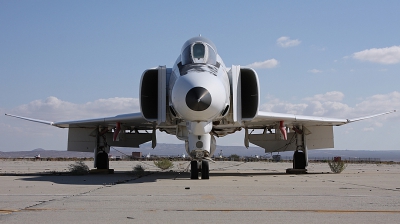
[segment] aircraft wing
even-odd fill
[[[264,148],[266,152],[293,151],[297,150],[296,138],[295,133],[303,135],[303,139],[308,149],[334,148],[333,126],[339,126],[350,123],[391,113],[396,112],[395,110],[383,113],[352,119],[329,118],[325,117],[308,116],[288,114],[267,112],[259,111],[255,117],[251,120],[245,121],[243,126],[247,129],[268,129],[269,133],[265,131],[261,134],[254,134],[245,132],[245,146],[249,148],[249,142]],[[287,127],[296,127],[292,129],[296,132],[287,132]],[[275,132],[270,131],[274,128]]]
[[[119,115],[112,117],[107,117],[91,119],[56,122],[41,120],[30,118],[13,115],[9,114],[5,114],[5,115],[21,119],[39,123],[50,125],[62,128],[94,128],[99,126],[102,127],[116,127],[117,123],[119,123],[123,126],[135,127],[136,129],[145,130],[149,130],[153,129],[153,123],[146,121],[140,113],[131,113],[129,114],[125,114]]]
[[[369,116],[352,119],[347,119],[333,118],[310,116],[299,115],[279,113],[259,111],[256,116],[250,121],[245,121],[245,126],[249,128],[261,128],[277,124],[277,122],[284,121],[284,125],[295,125],[318,126],[338,126],[353,122],[375,117],[396,112],[396,110],[386,112]],[[54,126],[62,128],[92,128],[100,126],[103,127],[116,127],[116,124],[119,123],[124,126],[134,127],[141,130],[153,130],[153,123],[144,119],[141,113],[131,113],[129,114],[124,114],[111,117],[107,117],[91,119],[56,122],[41,120],[30,118],[9,114],[5,114],[5,115],[21,119],[30,121]]]
[[[245,126],[249,128],[260,128],[277,124],[277,122],[283,121],[285,125],[291,125],[320,126],[339,126],[350,123],[379,116],[396,112],[396,110],[386,112],[369,116],[362,117],[351,119],[347,119],[333,118],[323,117],[309,116],[289,114],[268,112],[259,111],[254,119],[245,122]]]
[[[97,146],[97,142],[100,138],[93,133],[100,127],[102,131],[101,135],[108,146],[127,147],[133,147],[138,148],[140,144],[150,141],[152,141],[152,147],[156,147],[156,142],[154,128],[154,124],[144,119],[141,113],[132,113],[128,114],[123,114],[112,117],[107,117],[91,119],[56,122],[41,120],[8,114],[5,115],[25,120],[62,128],[68,128],[68,146],[67,151],[93,152],[93,151]],[[122,130],[130,130],[130,132],[120,131]],[[147,130],[154,130],[149,134]],[[146,130],[146,132],[138,132],[141,130]],[[114,132],[110,132],[113,128]],[[133,134],[132,130],[136,130]]]

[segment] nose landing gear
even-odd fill
[[[199,175],[198,166],[198,162],[196,161],[191,161],[191,179],[198,179]]]
[[[191,161],[191,179],[199,179],[199,172],[201,172],[201,179],[209,179],[209,163],[207,160],[203,160],[198,162],[199,161],[193,160],[195,161]]]
[[[201,178],[204,179],[209,179],[209,162],[205,160],[202,160],[201,165]]]

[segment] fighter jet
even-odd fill
[[[7,114],[6,115],[31,121],[63,128],[69,128],[67,151],[94,152],[94,167],[98,169],[109,169],[108,154],[111,146],[126,147],[137,147],[141,144],[151,141],[153,149],[156,145],[156,130],[170,134],[185,142],[186,153],[191,157],[191,179],[198,179],[201,172],[201,179],[209,179],[209,162],[216,149],[216,139],[239,131],[244,130],[244,144],[246,148],[252,143],[265,149],[265,153],[272,152],[293,151],[293,169],[305,169],[308,164],[308,150],[334,147],[333,134],[333,126],[338,126],[394,112],[390,111],[366,117],[351,119],[343,119],[286,114],[259,110],[260,102],[260,87],[257,72],[251,68],[233,65],[229,68],[225,66],[212,41],[200,36],[187,40],[181,48],[181,52],[172,68],[161,66],[145,70],[142,74],[139,93],[140,97],[140,112],[93,119],[56,122],[40,120]],[[248,130],[263,130],[258,134],[254,134]]]

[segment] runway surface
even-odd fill
[[[115,169],[116,173],[108,175],[96,174],[81,176],[53,175],[52,173],[65,171],[72,162],[22,161],[0,161],[0,223],[183,223],[337,223],[397,223],[400,218],[400,165],[350,164],[342,174],[332,174],[326,163],[310,164],[308,174],[299,175],[285,174],[285,169],[291,167],[290,163],[243,162],[222,162],[210,163],[210,180],[189,180],[189,172],[183,172],[190,162],[176,162],[172,172],[161,172],[150,162],[119,161],[110,163],[110,167]],[[143,164],[147,169],[149,175],[139,178],[129,173],[136,164]],[[93,162],[86,162],[91,168]]]

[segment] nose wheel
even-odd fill
[[[199,177],[199,172],[201,172],[201,179],[209,179],[209,162],[206,160],[202,160],[201,163],[197,161],[191,161],[191,179],[198,179]],[[200,164],[200,169],[199,167]]]
[[[201,165],[202,163],[201,168],[201,178],[204,179],[209,179],[209,162],[205,160],[202,160]]]
[[[191,179],[198,179],[199,176],[198,163],[197,161],[191,161]]]

